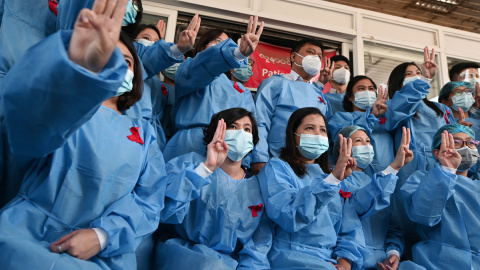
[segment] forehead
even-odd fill
[[[471,136],[466,133],[462,132],[457,132],[459,133],[456,133],[452,135],[454,139],[458,139],[467,140],[474,139]]]
[[[153,38],[158,39],[160,38],[157,33],[153,29],[149,28],[146,28],[140,32],[137,36],[137,38],[139,38],[145,35],[147,35]]]
[[[477,74],[479,73],[478,69],[472,68],[468,68],[463,70],[459,73],[464,73],[468,72],[470,74]]]
[[[368,138],[368,135],[364,132],[366,131],[360,130],[358,130],[354,132],[350,137],[351,138],[360,137],[364,137]]]
[[[451,91],[460,90],[469,89],[465,86],[460,86],[458,87],[457,87]]]
[[[310,50],[315,50],[317,54],[320,53],[322,53],[322,51],[320,47],[313,45],[309,43],[307,43],[303,45],[303,46],[299,49],[303,51]]]
[[[416,71],[420,69],[416,66],[414,65],[413,65],[409,65],[406,70],[407,72],[410,71]]]
[[[219,38],[223,40],[224,40],[228,39],[228,35],[226,33],[222,32],[222,34],[221,34],[216,38]]]
[[[234,121],[234,124],[242,125],[249,124],[251,125],[252,124],[250,118],[247,116],[245,116],[241,118]]]
[[[303,118],[301,123],[302,125],[311,124],[319,126],[325,126],[325,122],[322,116],[321,116],[317,114],[312,114],[308,115]]]
[[[339,61],[335,61],[335,65],[348,66],[348,65],[345,61],[341,60],[337,60]]]
[[[131,57],[132,59],[133,57],[132,55],[124,43],[119,40],[117,43],[117,47],[119,48],[123,55],[126,55]]]
[[[373,86],[373,83],[368,79],[363,79],[359,81],[354,85],[354,87],[367,86]]]

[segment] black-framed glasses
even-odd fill
[[[472,149],[477,147],[479,145],[479,141],[475,140],[471,140],[465,141],[459,139],[455,139],[454,142],[455,149],[456,148],[461,148],[465,145],[467,145],[467,147],[472,148]]]

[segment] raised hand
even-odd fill
[[[352,147],[352,140],[344,138],[340,133],[339,136],[340,144],[339,153],[339,157],[336,165],[332,173],[338,180],[342,181],[351,174],[353,170],[356,166],[356,163],[355,159],[351,157]],[[355,167],[352,169],[353,164]]]
[[[177,44],[177,47],[180,52],[185,53],[191,50],[195,43],[195,40],[199,30],[201,22],[201,18],[200,18],[197,13],[192,19],[188,26],[186,30],[182,31],[180,34],[179,40]]]
[[[64,236],[58,240],[50,244],[50,250],[55,253],[67,253],[76,258],[83,260],[87,260],[99,253],[101,251],[101,247],[96,232],[92,229],[80,229],[72,232]]]
[[[206,160],[204,164],[211,172],[215,171],[225,160],[227,156],[229,149],[228,144],[224,141],[225,137],[226,129],[226,123],[222,118],[218,123],[214,136],[211,142],[207,146],[207,156]]]
[[[396,255],[392,255],[383,262],[384,263],[378,262],[377,265],[380,270],[396,270],[398,269],[399,261],[399,257]]]
[[[333,61],[331,62],[329,58],[325,57],[324,58],[325,67],[321,70],[319,80],[324,86],[333,76],[333,72],[335,64],[335,62]]]
[[[460,154],[455,150],[453,136],[450,134],[445,130],[442,134],[442,138],[441,142],[440,149],[436,155],[436,157],[439,161],[441,165],[447,167],[451,168],[456,169],[458,168],[461,162],[462,158]]]
[[[378,90],[377,97],[376,101],[373,106],[372,109],[371,113],[377,118],[384,114],[387,111],[388,107],[386,104],[386,102],[388,98],[388,92],[386,89],[385,90],[381,84]]]
[[[68,50],[69,59],[73,62],[93,72],[99,72],[106,64],[110,58],[118,42],[123,18],[126,8],[127,0],[95,0],[92,10],[86,9],[81,10],[75,23],[73,32]]]
[[[390,165],[392,168],[398,171],[399,170],[405,165],[409,163],[413,160],[414,154],[413,156],[413,151],[409,150],[409,146],[411,141],[411,137],[410,130],[409,128],[408,128],[403,127],[402,133],[403,131],[401,143],[398,149],[395,159]]]
[[[463,110],[464,109],[458,108],[458,112],[460,113],[460,118],[459,116],[458,124],[470,127],[474,124],[470,122],[466,122],[465,118],[465,114]]]
[[[157,24],[156,27],[159,31],[160,35],[160,39],[165,39],[166,27],[166,22],[161,19],[160,19]]]
[[[431,79],[435,78],[434,77],[437,73],[439,68],[437,64],[435,62],[435,51],[433,48],[430,54],[429,52],[429,48],[426,46],[424,49],[424,62],[421,67],[422,71],[422,75],[426,78]]]
[[[250,17],[247,29],[247,33],[242,36],[239,47],[240,52],[246,57],[250,56],[255,50],[257,46],[260,39],[260,37],[263,31],[264,23],[263,21],[262,21],[258,30],[259,31],[256,31],[258,22],[258,16],[252,17],[254,16],[250,16]]]

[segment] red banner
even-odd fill
[[[290,73],[291,67],[290,59],[290,55],[291,49],[289,48],[281,47],[261,42],[260,42],[257,47],[255,51],[252,55],[252,59],[255,63],[252,68],[253,75],[245,85],[247,87],[253,88],[257,88],[264,79],[277,74],[286,74]],[[324,56],[329,58],[336,55],[336,50],[324,50]],[[318,78],[318,74],[316,77]]]

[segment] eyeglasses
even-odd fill
[[[460,90],[459,88],[458,90],[454,90],[451,92],[455,95],[460,95],[464,93],[473,95],[473,91],[472,90],[467,88],[467,89]]]
[[[479,141],[475,140],[471,140],[465,141],[457,139],[454,140],[454,145],[456,149],[461,148],[465,145],[466,145],[470,148],[475,148],[479,145]]]

